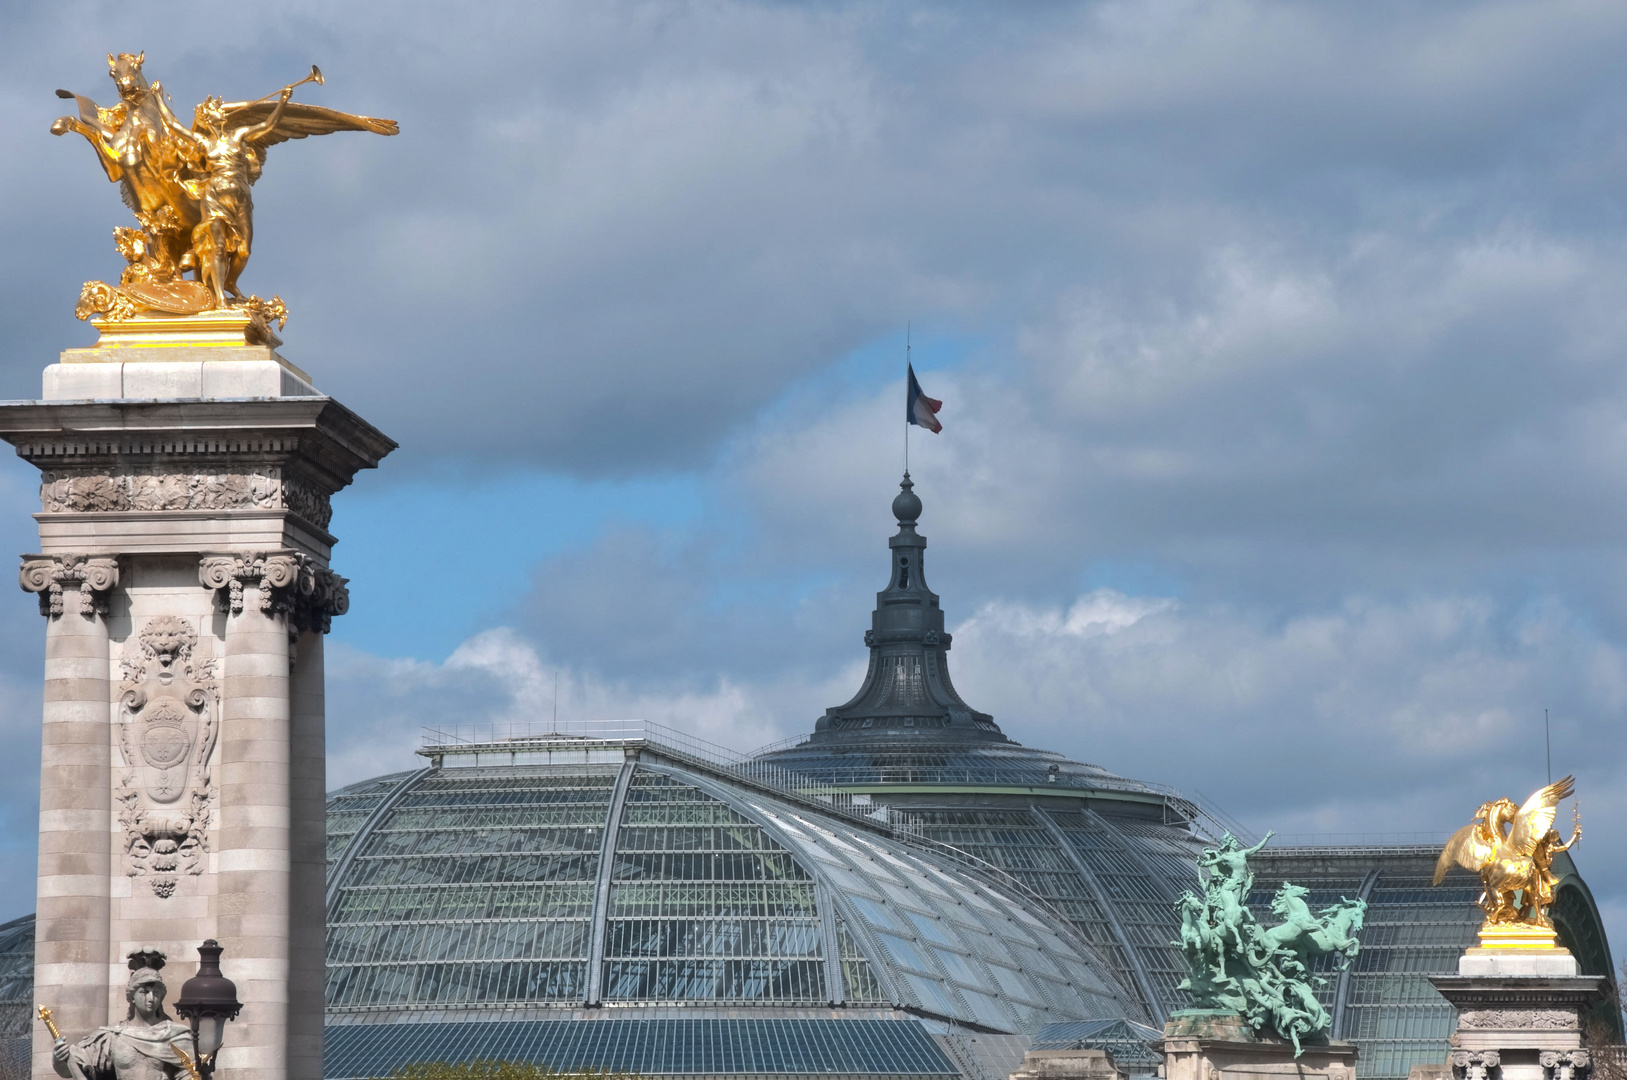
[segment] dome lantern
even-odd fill
[[[948,672],[947,655],[951,642],[938,596],[929,589],[924,578],[924,552],[928,541],[915,530],[923,505],[907,472],[891,505],[899,530],[890,540],[891,566],[888,586],[878,593],[871,626],[864,639],[871,655],[864,684],[850,702],[827,710],[816,726],[813,741],[900,737],[1007,742],[990,715],[973,710],[956,692]]]

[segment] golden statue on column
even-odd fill
[[[1484,889],[1479,902],[1487,917],[1479,936],[1483,948],[1553,948],[1556,934],[1547,910],[1553,901],[1557,879],[1552,870],[1554,856],[1574,846],[1581,838],[1579,807],[1573,807],[1573,834],[1568,842],[1553,828],[1561,801],[1574,795],[1574,777],[1568,776],[1535,792],[1519,808],[1507,797],[1481,804],[1472,822],[1457,831],[1446,844],[1437,861],[1433,884],[1439,885],[1454,864],[1480,874]]]
[[[118,102],[105,109],[89,98],[61,89],[57,95],[77,102],[78,115],[60,117],[50,128],[55,135],[76,131],[89,141],[110,181],[116,182],[139,227],[114,229],[115,244],[128,262],[117,285],[96,281],[85,283],[75,313],[81,320],[100,315],[96,324],[106,333],[111,325],[143,317],[175,318],[236,311],[254,343],[275,344],[269,323],[284,324],[287,313],[281,299],[245,295],[237,284],[253,248],[253,209],[250,188],[259,179],[269,147],[287,140],[350,130],[393,135],[399,130],[395,121],[356,115],[291,101],[294,89],[308,82],[324,83],[315,65],[308,77],[252,102],[227,102],[212,96],[195,108],[190,126],[175,116],[160,83],[149,83],[143,73],[144,53],[108,55],[109,71],[117,87]]]

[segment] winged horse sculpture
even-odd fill
[[[281,142],[346,131],[393,135],[399,130],[395,121],[351,114],[289,100],[296,86],[325,81],[314,65],[310,75],[254,102],[225,102],[213,96],[197,107],[190,127],[175,115],[159,82],[149,82],[143,73],[144,53],[108,55],[109,72],[118,89],[119,102],[105,109],[88,97],[60,89],[57,96],[75,101],[78,114],[60,117],[50,128],[55,135],[77,132],[91,144],[108,179],[117,183],[140,228],[116,228],[114,240],[127,262],[118,284],[86,282],[76,313],[82,320],[98,313],[115,322],[148,313],[186,316],[233,307],[250,312],[266,335],[268,321],[287,319],[280,297],[268,302],[242,293],[237,283],[253,248],[253,207],[250,189],[261,174],[268,148]]]
[[[1438,886],[1454,865],[1479,873],[1485,890],[1478,902],[1487,915],[1487,925],[1522,924],[1551,927],[1547,909],[1552,902],[1556,880],[1551,869],[1554,856],[1576,844],[1581,838],[1579,807],[1573,814],[1573,836],[1566,842],[1554,828],[1560,802],[1574,794],[1574,777],[1567,776],[1534,792],[1518,809],[1509,798],[1501,798],[1481,805],[1473,821],[1453,834],[1438,857],[1433,883]]]

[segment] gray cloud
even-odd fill
[[[591,472],[695,464],[791,380],[911,316],[964,327],[994,320],[1040,334],[1079,297],[1140,300],[1201,290],[1218,257],[1279,252],[1303,266],[1357,259],[1371,237],[1394,247],[1366,264],[1421,262],[1512,221],[1531,224],[1538,242],[1596,234],[1598,213],[1612,205],[1622,164],[1601,140],[1621,110],[1621,13],[1597,6],[1447,5],[1358,14],[1296,4],[1063,4],[1042,13],[969,5],[929,12],[900,5],[626,4],[369,9],[306,4],[177,21],[149,64],[183,103],[210,91],[259,92],[319,58],[331,75],[321,101],[400,118],[400,139],[331,138],[277,149],[258,192],[263,230],[252,281],[291,300],[290,353],[400,438],[443,456],[504,458]],[[34,147],[0,171],[0,191],[19,209],[2,227],[10,247],[40,254],[5,277],[8,291],[32,301],[5,316],[20,350],[8,380],[25,393],[39,359],[60,345],[74,288],[92,269],[113,272],[104,236],[123,213],[80,149],[47,137],[54,82],[96,89],[103,46],[146,37],[150,11],[84,4],[19,11],[11,35],[22,58],[1,83],[10,145]],[[1535,333],[1576,298],[1576,283],[1509,320]],[[1372,359],[1326,345],[1315,354],[1348,374]]]

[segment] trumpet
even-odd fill
[[[261,97],[250,104],[261,102],[277,97],[286,92],[290,92],[295,88],[306,83],[314,82],[318,85],[325,85],[325,80],[319,68],[313,64],[309,75],[294,83],[289,84],[279,91]]]

